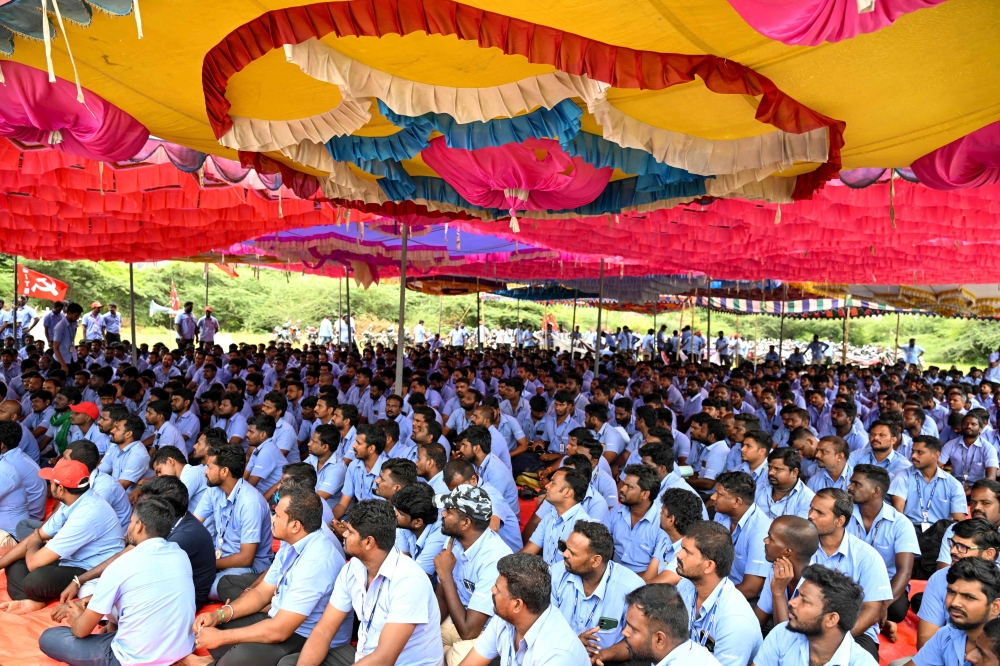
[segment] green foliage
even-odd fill
[[[251,267],[240,267],[238,278],[232,278],[213,267],[209,269],[209,300],[225,331],[265,333],[288,320],[298,320],[302,326],[318,325],[324,315],[347,311],[346,282],[339,280],[262,269],[257,276]],[[904,344],[912,336],[927,350],[926,363],[983,364],[990,351],[1000,347],[1000,323],[908,316],[900,318],[899,340]],[[169,306],[170,284],[174,281],[181,301],[192,300],[199,313],[205,304],[205,277],[203,265],[172,262],[139,265],[134,269],[137,325],[170,327],[165,315],[149,318],[149,300]],[[87,305],[96,298],[103,303],[115,302],[128,320],[129,285],[127,264],[103,262],[28,262],[24,264],[69,284],[69,298]],[[443,335],[460,319],[470,328],[476,325],[476,296],[436,297],[407,290],[406,325],[412,328],[421,318],[430,332],[437,332],[439,319]],[[574,320],[573,307],[491,301],[482,303],[482,317],[488,327],[515,326],[519,319],[539,328],[543,314],[552,313],[561,327],[569,328]],[[399,316],[399,284],[383,284],[364,290],[351,283],[351,311],[393,323]],[[759,338],[779,338],[781,319],[711,313],[712,337],[720,330],[753,339],[756,322]],[[898,318],[890,316],[851,320],[849,336],[851,344],[893,346]],[[842,343],[844,328],[842,320],[785,320],[785,339],[808,340],[814,334]],[[654,326],[654,319],[640,314],[603,311],[602,326],[614,328],[626,325],[641,334]],[[0,297],[9,302],[13,292],[13,258],[0,254]],[[597,327],[597,309],[579,307],[574,318],[582,331]],[[680,327],[681,316],[678,312],[657,316],[656,325],[666,324],[669,331]],[[696,310],[693,327],[707,333],[709,326],[707,310]],[[692,312],[683,313],[683,325],[692,325]],[[43,310],[48,303],[36,301],[34,305]]]

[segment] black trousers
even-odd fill
[[[120,333],[115,333],[105,332],[105,340],[107,344],[120,343],[121,341],[121,337]]]
[[[261,574],[253,573],[227,575],[222,577],[219,582],[217,588],[219,599],[224,600],[234,601],[259,578]]]
[[[865,650],[878,662],[879,658],[879,646],[877,642],[869,636],[863,633],[861,636],[855,637],[855,642]]]
[[[218,666],[275,666],[287,656],[301,652],[307,638],[294,633],[289,638],[282,642],[273,644],[245,643],[208,650]],[[218,626],[220,630],[244,628],[270,618],[266,613],[257,613],[225,623]]]
[[[887,610],[887,620],[893,622],[902,622],[905,618],[909,609],[909,600],[907,594],[904,592],[901,596],[890,604]]]
[[[56,564],[43,566],[29,572],[28,568],[24,560],[19,560],[6,567],[8,595],[14,600],[26,600],[48,602],[58,599],[62,592],[72,581],[75,576],[82,575],[87,570],[79,567],[60,566]]]

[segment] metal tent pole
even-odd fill
[[[712,287],[711,278],[709,278],[708,283],[707,314],[707,325],[706,352],[707,360],[710,361],[711,357],[712,339],[711,322],[712,302],[711,304],[712,294]]]
[[[781,366],[782,362],[784,335],[784,330],[785,312],[787,308],[788,287],[786,282],[784,289],[784,299],[781,304],[780,332],[779,333],[779,367]]]
[[[476,280],[477,315],[476,318],[477,321],[476,326],[477,348],[480,354],[483,350],[483,343],[481,331],[481,304],[480,281],[477,275]]]
[[[846,300],[844,323],[844,330],[842,350],[842,363],[846,365],[847,361],[847,355],[849,340],[849,332],[851,300],[849,294]]]
[[[16,348],[18,345],[17,321],[18,303],[17,283],[18,265],[18,256],[14,253],[14,299],[12,305],[12,326],[15,343]]]
[[[205,307],[208,307],[209,303],[209,265],[206,263],[204,266],[205,290]]]
[[[134,291],[134,277],[133,264],[129,263],[130,299],[130,317],[131,339],[131,356],[133,366],[137,366],[138,354],[136,335],[136,325],[134,301],[135,296]]]
[[[601,326],[604,290],[604,276],[605,260],[602,258],[600,262],[599,285],[599,299],[597,325],[597,338],[596,351],[597,355],[596,364],[600,364],[600,352],[603,345],[603,334]]]
[[[576,318],[578,295],[578,288],[574,288],[574,298],[571,329],[570,334],[571,347],[570,352],[572,359],[575,346],[575,338]]]
[[[353,344],[353,332],[351,326],[351,321],[350,288],[350,269],[349,265],[345,265],[345,284],[347,316],[347,324],[348,340],[347,338],[348,351],[351,351]]]
[[[402,242],[400,276],[399,311],[399,317],[397,335],[395,389],[396,395],[403,396],[402,390],[405,346],[405,302],[406,280],[407,254],[408,226],[403,224],[401,238]]]
[[[893,364],[895,365],[898,360],[899,339],[900,325],[900,314],[901,313],[897,312],[897,318],[895,336],[895,343],[893,355]]]

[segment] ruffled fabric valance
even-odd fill
[[[920,181],[929,187],[946,190],[992,185],[1000,182],[1000,121],[986,126],[970,134],[944,146],[916,160],[911,166],[913,172]]]

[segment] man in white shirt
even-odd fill
[[[116,303],[109,303],[108,308],[108,312],[102,316],[102,323],[105,333],[105,339],[108,344],[117,343],[121,342],[121,326],[122,316],[118,313]]]
[[[218,320],[212,316],[213,309],[212,306],[205,306],[205,315],[197,321],[197,343],[210,349],[214,346],[214,335],[219,331],[220,325]]]
[[[91,312],[82,317],[82,323],[84,330],[84,340],[103,340],[104,336],[104,326],[103,317],[100,312],[103,305],[96,301],[91,304]]]

